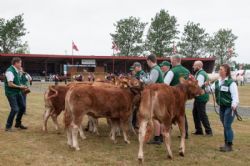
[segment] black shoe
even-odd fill
[[[13,132],[12,128],[5,128],[5,131],[8,132]]]
[[[204,135],[203,132],[196,132],[198,131],[191,133],[194,135]]]
[[[223,152],[229,152],[233,150],[232,147],[232,145],[230,145],[226,144],[224,147],[220,147],[220,151]]]
[[[24,129],[28,129],[28,128],[22,125],[23,124],[19,125],[16,124],[15,127],[17,128]]]
[[[160,135],[160,141],[163,143],[164,142],[163,137],[163,135]]]
[[[206,133],[207,138],[208,137],[212,137],[213,135],[213,133]]]
[[[161,145],[162,143],[160,139],[160,136],[155,136],[153,140],[149,141],[147,144],[152,144]]]

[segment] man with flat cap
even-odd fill
[[[136,77],[136,79],[140,80],[141,78],[146,76],[146,74],[142,69],[142,67],[140,63],[138,62],[134,62],[133,66],[130,67],[130,72],[131,70],[132,75]],[[134,128],[138,128],[137,123],[137,114],[139,107],[138,105],[138,107],[136,106],[133,111],[132,124]]]
[[[130,70],[133,70],[135,74],[135,76],[139,81],[143,76],[144,78],[146,74],[142,69],[142,67],[140,63],[138,62],[134,62],[133,66],[131,66]]]
[[[171,67],[171,65],[168,61],[164,61],[158,65],[160,66],[160,67],[162,71],[163,75],[163,79],[164,79]]]

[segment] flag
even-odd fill
[[[79,50],[75,43],[72,41],[72,49],[78,51],[79,51]]]
[[[227,50],[228,54],[228,58],[229,60],[232,56],[233,52],[233,48],[229,47]]]
[[[172,53],[175,54],[177,53],[177,49],[175,45],[175,41],[173,44],[173,48]]]
[[[112,48],[115,54],[116,53],[120,53],[120,50],[118,46],[117,46],[115,42],[112,42]]]

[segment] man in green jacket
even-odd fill
[[[205,131],[206,135],[211,136],[213,135],[212,132],[209,121],[206,111],[206,104],[209,99],[209,97],[208,93],[206,93],[202,95],[196,97],[194,101],[193,109],[192,114],[193,112],[193,116],[195,127],[195,132],[192,134],[197,135],[203,135],[203,130],[201,124],[202,123],[205,129]],[[198,83],[201,88],[205,90],[205,82],[209,81],[207,73],[203,70],[203,63],[200,61],[195,61],[193,65],[194,73],[195,71],[195,77],[197,81],[198,79]]]
[[[185,68],[185,67],[181,65],[181,56],[179,55],[173,55],[170,60],[171,60],[172,68],[167,74],[164,79],[164,83],[168,84],[166,85],[174,86],[178,85],[180,83],[179,79],[182,77],[187,80],[190,73],[189,70]],[[185,114],[185,125],[186,135],[186,139],[188,139],[188,124],[187,119]]]
[[[25,106],[22,94],[22,90],[28,89],[27,88],[27,87],[23,85],[21,85],[21,77],[19,71],[21,68],[22,62],[20,58],[16,57],[15,56],[12,60],[12,64],[7,70],[5,74],[6,77],[4,82],[5,90],[5,94],[8,100],[11,110],[8,117],[5,131],[13,131],[11,130],[13,122],[13,121],[17,113],[15,128],[16,127],[17,128],[24,129],[28,129],[22,123],[22,117],[25,110]]]
[[[145,83],[146,84],[159,83],[163,83],[163,74],[160,68],[157,64],[157,59],[155,55],[153,54],[152,54],[148,56],[146,60],[147,60],[147,63],[151,70],[150,69],[150,73],[149,77],[142,77],[141,81]],[[161,126],[159,122],[155,120],[154,121],[154,125],[155,131],[153,140],[148,143],[153,144],[158,144],[158,145],[162,143],[163,141],[161,133]]]

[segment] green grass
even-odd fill
[[[43,94],[34,92],[28,96],[28,114],[23,117],[23,123],[30,128],[26,131],[21,131],[17,130],[11,133],[0,130],[0,165],[19,165],[77,165],[137,165],[138,142],[136,136],[130,135],[131,145],[124,144],[122,137],[118,137],[118,144],[113,144],[108,137],[109,130],[104,119],[101,119],[99,126],[100,136],[98,136],[87,133],[87,139],[83,141],[79,140],[81,150],[77,152],[69,149],[66,143],[66,135],[63,130],[62,115],[60,116],[61,134],[55,132],[53,124],[49,120],[49,133],[44,133],[41,131],[42,125],[42,117],[44,109],[43,98]],[[239,165],[250,165],[250,157],[249,153],[250,147],[250,119],[245,117],[243,122],[236,121],[233,125],[235,133],[234,151],[230,153],[222,153],[218,151],[218,147],[223,143],[223,139],[222,126],[216,114],[211,112],[209,116],[214,133],[214,137],[190,136],[190,139],[186,141],[186,157],[182,157],[178,156],[179,138],[176,137],[180,134],[176,125],[172,133],[172,149],[174,156],[173,160],[166,159],[166,152],[164,146],[146,145],[144,149],[145,155],[145,165],[165,165],[169,164],[178,166],[181,165]],[[3,129],[9,112],[9,106],[1,88],[0,93],[0,123]],[[188,120],[189,118],[190,133],[194,128],[190,110],[187,110]],[[240,93],[245,97],[249,98],[249,85]],[[250,105],[245,99],[246,105]],[[86,118],[83,123],[86,124]]]

